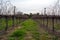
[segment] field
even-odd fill
[[[21,20],[15,18],[14,20],[12,18],[8,18],[7,22],[6,19],[7,18],[0,18],[0,31],[3,30],[5,30],[6,27],[10,28],[11,27],[14,25],[16,25],[23,21],[23,19],[19,19]],[[12,22],[14,21],[14,23]]]
[[[9,18],[7,22],[8,24],[8,28],[12,27],[11,31],[8,30],[6,35],[3,35],[1,38],[1,40],[60,40],[60,38],[54,34],[55,35],[52,35],[53,33],[52,34],[47,31],[49,30],[45,30],[45,26],[49,28],[49,29],[53,29],[52,23],[52,19],[48,19],[48,26],[46,26],[47,24],[47,18],[46,20],[45,18],[43,23],[43,19],[14,19],[14,25],[18,25],[19,23],[19,26],[13,27],[13,22],[12,18]],[[5,18],[1,18],[0,21],[0,31],[2,30],[6,30],[5,29],[7,25],[6,24],[6,19]],[[60,23],[58,19],[56,23],[56,19],[54,19],[54,30],[59,31],[60,29]],[[42,28],[41,24],[46,25]]]
[[[29,19],[21,23],[21,28],[19,30],[19,28],[12,33],[8,38],[8,40],[57,40],[57,37],[55,35],[51,35],[46,31],[40,27],[39,26],[37,22],[31,19]]]
[[[42,0],[28,0],[30,1],[26,0],[27,1],[23,0],[16,0],[18,1],[14,0],[13,1],[11,0],[0,0],[0,40],[60,40],[60,9],[59,0],[56,1],[52,0],[54,1],[50,0],[51,1],[47,0],[43,1],[44,0],[40,1]]]

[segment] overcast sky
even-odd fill
[[[40,10],[46,7],[50,7],[54,4],[55,4],[57,0],[11,0],[12,4],[16,6],[20,11],[27,13],[34,12],[32,13],[40,12]]]

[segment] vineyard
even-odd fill
[[[1,16],[1,18],[0,18],[0,40],[60,40],[60,31],[59,30],[60,30],[60,22],[59,22],[60,21],[59,17],[60,18],[59,16],[58,17],[57,16],[51,16],[49,17],[49,16],[40,16],[40,15],[32,16],[31,17],[27,15],[27,17],[22,16],[22,17],[18,17],[18,16],[11,16],[9,17],[9,16],[4,16],[3,17]],[[25,15],[26,16],[26,15]],[[39,17],[40,16],[40,17]],[[57,17],[57,18],[56,17]]]
[[[59,0],[57,2],[54,6],[53,4],[53,7],[49,8],[51,7],[47,8],[43,8],[45,9],[43,10],[39,13],[40,12],[34,13],[30,13],[30,14],[19,11],[19,9],[15,6],[12,4],[11,4],[10,0],[5,0],[7,1],[3,0],[0,0],[0,40],[60,40],[60,11]],[[27,10],[23,8],[25,11]],[[23,4],[23,3],[22,2],[22,4]],[[20,6],[21,6],[21,5],[20,4]],[[21,7],[21,9],[22,9],[22,8]],[[28,9],[28,8],[27,7],[27,9]],[[40,10],[39,9],[39,11],[40,11]]]

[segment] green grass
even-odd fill
[[[0,30],[4,30],[6,26],[6,19],[4,18],[0,18]],[[12,18],[9,18],[8,21],[8,27],[12,27],[13,23]],[[18,23],[18,19],[15,19],[14,22],[14,24],[17,24]]]
[[[32,38],[29,40],[54,40],[52,39],[56,37],[53,35],[47,34],[49,33],[44,30],[45,29],[39,28],[39,27],[37,23],[33,20],[31,19],[29,19],[21,23],[21,29],[18,29],[10,35],[13,35],[9,37],[11,38],[9,39],[11,39],[15,38],[13,39],[17,38],[19,40],[26,40],[25,37],[27,36],[27,32]],[[28,40],[28,37],[27,38]]]
[[[6,26],[6,20],[7,19],[3,18],[1,19],[0,20],[0,30],[3,30]],[[8,25],[9,27],[12,26],[12,19],[9,19],[8,21]]]
[[[19,30],[21,29],[17,30],[14,32],[13,33],[11,36],[12,37],[21,37],[25,35],[25,30],[21,30],[23,29]]]
[[[19,24],[21,25],[21,29],[18,29],[12,33],[11,35],[9,35],[8,40],[16,40],[17,39],[17,40],[25,40],[25,38],[27,35],[29,33],[30,36],[32,37],[31,40],[53,40],[53,38],[55,38],[55,36],[48,34],[48,32],[47,32],[46,31],[38,26],[38,23],[31,19],[29,19]],[[6,25],[6,23],[5,23],[5,19],[2,19],[0,21],[3,24],[0,24],[0,30],[4,29]],[[12,24],[12,19],[10,19],[8,20],[8,26],[11,27]],[[18,19],[15,19],[15,24],[19,23],[17,21],[19,21]],[[39,20],[40,23],[42,22],[42,20]],[[55,25],[59,27],[59,24],[58,25]],[[22,21],[22,20],[19,20]],[[51,24],[48,24],[51,25]],[[27,32],[29,32],[27,33]],[[2,20],[2,21],[1,21]],[[46,23],[46,22],[45,22]],[[49,22],[50,23],[50,22]],[[58,28],[57,28],[58,29]]]
[[[38,28],[36,27],[38,26],[36,22],[30,19],[20,24],[23,26],[24,30],[25,28],[28,32],[29,30],[32,31],[37,31]],[[33,30],[33,28],[34,28],[34,29]]]
[[[32,39],[39,40],[39,36],[38,27],[37,23],[31,19],[29,19],[21,23],[22,28],[21,29],[17,29],[16,31],[12,33],[12,37],[15,38],[13,37],[18,37],[19,40],[23,39],[21,40],[25,39],[23,38],[26,37],[28,31],[30,34],[33,34],[31,35]],[[10,36],[10,38],[11,38],[11,37]]]
[[[30,19],[20,24],[23,26],[23,30],[24,28],[27,32],[28,31],[32,33],[32,37],[36,40],[39,40],[39,35],[38,26],[36,22],[34,20]]]
[[[0,20],[0,30],[4,29],[6,25],[5,20],[6,19],[2,18]]]

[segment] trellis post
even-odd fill
[[[13,23],[13,27],[15,24],[15,9],[16,7],[14,5],[14,13],[12,17]]]
[[[54,15],[52,18],[52,30],[54,34]]]
[[[5,16],[6,22],[5,20],[6,24],[5,31],[9,30],[8,29],[8,16],[6,14]]]

